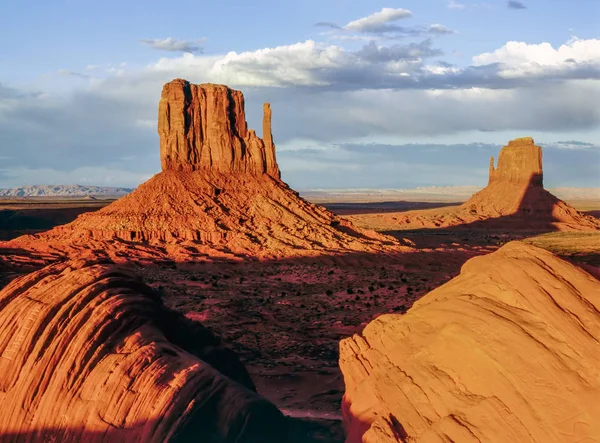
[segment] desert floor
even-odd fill
[[[338,344],[340,339],[361,331],[366,324],[382,313],[404,312],[423,295],[457,275],[463,263],[471,257],[492,252],[507,241],[521,239],[547,249],[580,265],[600,278],[600,233],[562,233],[476,231],[455,229],[445,230],[396,231],[393,226],[369,226],[369,215],[460,204],[461,200],[449,198],[432,201],[389,201],[383,196],[375,199],[317,195],[312,200],[343,216],[349,216],[359,226],[381,230],[397,237],[410,239],[416,246],[415,252],[392,255],[351,254],[332,257],[302,258],[277,261],[161,263],[150,266],[130,265],[146,282],[163,293],[166,304],[215,331],[241,358],[249,370],[260,392],[288,414],[312,420],[324,441],[343,441],[340,406],[344,386],[338,366]],[[60,199],[0,199],[0,239],[5,240],[27,233],[39,232],[73,220],[78,214],[105,206],[112,200]],[[599,216],[600,200],[574,200],[568,202],[578,209]],[[0,269],[0,287],[14,277],[31,270],[17,266],[8,271]]]

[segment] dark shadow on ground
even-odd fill
[[[396,236],[413,240],[421,250],[382,254],[354,253],[258,261],[250,259],[242,262],[223,259],[210,263],[206,257],[180,262],[162,259],[153,263],[136,259],[126,263],[151,286],[161,292],[166,305],[211,329],[237,354],[248,369],[260,393],[282,409],[316,415],[339,414],[343,385],[338,366],[338,346],[340,339],[361,331],[367,323],[382,314],[392,312],[403,313],[426,293],[457,275],[462,265],[472,257],[491,252],[509,240],[555,230],[553,217],[547,212],[559,200],[540,188],[527,189],[517,213],[509,216],[478,221],[454,227],[393,232]],[[306,419],[294,422],[307,433],[302,441],[341,441],[339,420]],[[18,274],[21,260],[24,273],[43,266],[48,260],[62,260],[60,256],[45,258],[24,250],[0,250],[0,255],[12,254],[16,263],[0,263],[0,274],[11,268],[11,279]]]
[[[69,223],[76,219],[80,214],[93,211],[100,209],[98,205],[56,208],[43,208],[37,207],[18,209],[2,209],[0,204],[0,241],[7,241],[22,235],[33,234],[51,229],[56,226]]]
[[[260,261],[256,260],[207,262],[205,258],[200,261],[177,262],[163,259],[155,263],[132,261],[126,265],[162,294],[165,304],[215,332],[240,358],[247,368],[260,392],[281,409],[297,417],[306,417],[302,422],[314,438],[325,434],[321,441],[343,441],[339,412],[344,386],[338,364],[338,348],[340,340],[362,330],[367,323],[383,313],[403,313],[424,294],[458,274],[463,263],[470,258],[491,251],[485,248],[451,248],[438,251],[410,251],[387,254],[361,253]],[[44,259],[24,250],[3,250],[0,254],[19,255],[22,262],[38,260],[28,267],[27,272],[44,265]],[[11,277],[19,275],[16,268]]]
[[[245,436],[238,439],[230,439],[226,440],[206,433],[199,434],[194,428],[194,423],[190,424],[189,429],[182,432],[167,441],[171,443],[196,443],[200,441],[206,443],[343,443],[346,439],[340,422],[332,424],[322,420],[311,420],[288,418],[284,422],[266,424],[261,422],[259,426],[254,425],[255,429],[249,429]],[[60,429],[41,429],[29,432],[25,431],[21,432],[16,431],[0,433],[0,439],[3,443],[36,442],[51,442],[72,443],[87,442],[108,443],[134,441],[128,439],[128,429],[135,430],[136,424],[121,428],[115,427],[103,432],[83,431],[79,428],[75,429],[64,428]],[[153,443],[164,443],[162,439],[149,439],[144,442]],[[152,427],[152,421],[141,423],[137,426]]]
[[[506,241],[525,238],[529,236],[558,231],[557,223],[562,222],[553,215],[553,211],[559,209],[562,201],[539,185],[542,180],[541,174],[533,174],[518,205],[518,209],[512,214],[499,217],[482,218],[476,221],[460,223],[460,219],[455,226],[443,226],[443,222],[439,222],[439,226],[428,228],[399,230],[391,230],[385,233],[399,237],[406,237],[412,239],[423,235],[460,236],[466,240],[473,233],[477,232],[479,236],[488,234],[489,235],[501,236]],[[482,209],[473,204],[469,208],[469,201],[460,207],[462,212],[457,212],[457,219],[461,216],[476,217]],[[500,204],[491,201],[484,203],[489,206]],[[490,198],[498,197],[500,201],[507,196],[490,196]],[[452,216],[448,216],[448,220],[452,220]],[[580,213],[583,217],[585,213]]]
[[[460,205],[463,202],[425,202],[403,201],[387,201],[383,202],[375,202],[355,203],[339,202],[323,203],[319,204],[335,214],[340,216],[362,214],[384,213],[395,212],[403,212],[412,210],[429,209]]]

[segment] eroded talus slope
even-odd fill
[[[511,242],[492,254],[471,259],[463,267],[460,275],[422,298],[404,315],[384,315],[371,322],[361,334],[345,340],[340,344],[340,363],[346,386],[343,410],[349,442],[509,442],[600,442],[600,286],[600,282],[579,268],[541,249],[518,242]]]
[[[267,102],[264,107],[263,139],[246,126],[243,93],[221,85],[197,85],[178,79],[164,85],[159,105],[158,126],[162,172],[141,185],[133,192],[99,211],[84,214],[73,222],[39,235],[22,237],[0,245],[1,249],[12,249],[71,256],[107,254],[114,259],[166,256],[181,261],[196,258],[201,255],[236,257],[274,258],[329,253],[389,251],[402,248],[396,238],[357,228],[323,208],[307,202],[281,180],[271,130],[272,110]]]
[[[534,140],[530,136],[512,140],[500,150],[497,168],[494,164],[494,157],[490,161],[488,185],[460,206],[426,210],[419,210],[396,213],[352,216],[348,218],[358,225],[367,225],[383,230],[430,229],[454,227],[468,229],[492,229],[550,231],[587,231],[600,230],[600,219],[581,213],[543,188],[542,149],[534,144]]]
[[[232,352],[220,346],[217,338],[204,328],[165,308],[156,294],[139,281],[114,265],[94,264],[81,261],[53,265],[13,281],[0,292],[0,441],[5,442],[78,442],[83,441],[124,442],[203,441],[210,442],[283,441],[284,418],[276,408],[257,394],[246,370]]]
[[[37,235],[24,236],[3,245],[8,247],[78,254],[92,249],[116,259],[120,256],[136,258],[140,255],[157,253],[150,247],[169,248],[166,253],[172,258],[186,260],[196,253],[220,256],[284,257],[323,253],[364,252],[379,252],[403,248],[394,238],[358,228],[323,208],[305,201],[285,184],[267,175],[255,176],[246,174],[228,175],[198,171],[186,172],[168,170],[156,175],[130,194],[97,211],[83,214],[71,223]],[[141,250],[141,244],[149,248]]]

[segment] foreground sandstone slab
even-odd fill
[[[159,442],[168,441],[243,442],[284,441],[284,418],[275,406],[257,394],[246,370],[232,352],[220,346],[217,338],[205,328],[164,307],[155,292],[114,265],[92,264],[81,261],[54,265],[13,281],[0,292],[0,441],[5,442],[88,442]]]
[[[371,322],[362,333],[342,341],[340,348],[340,363],[346,386],[343,411],[349,442],[536,442],[600,442],[600,282],[579,268],[560,259],[548,252],[519,242],[511,242],[492,254],[471,259],[463,267],[460,275],[416,302],[406,315],[384,315]]]

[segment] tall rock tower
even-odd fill
[[[489,184],[498,183],[506,183],[543,188],[542,149],[534,144],[533,138],[529,137],[524,137],[509,141],[507,146],[503,147],[499,155],[497,168],[494,168],[494,156],[490,159]]]
[[[160,139],[160,153],[162,170],[194,171],[201,170],[229,173],[267,174],[279,180],[280,174],[275,158],[275,147],[272,140],[271,129],[271,110],[268,102],[264,107],[263,133],[264,141],[258,137],[254,131],[248,129],[245,117],[243,93],[223,85],[207,84],[194,85],[185,80],[177,79],[164,85],[158,109],[158,131]]]

